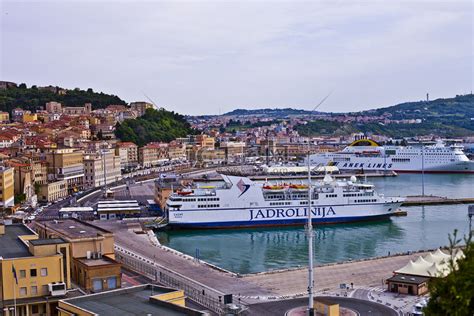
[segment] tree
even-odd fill
[[[18,87],[20,89],[26,89],[27,87],[25,83],[21,83]]]
[[[452,272],[444,278],[435,278],[430,281],[429,286],[431,297],[424,311],[426,315],[443,315],[466,316],[471,315],[474,310],[474,246],[472,242],[471,235],[465,239],[466,245],[464,252],[464,258],[454,262],[453,258],[457,247],[462,240],[457,238],[457,230],[455,230],[452,236],[449,235],[451,259],[449,263]]]
[[[26,194],[22,193],[20,194],[18,194],[14,196],[14,203],[17,204],[21,203],[26,200]]]

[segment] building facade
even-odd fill
[[[137,167],[138,163],[138,146],[135,144],[131,142],[121,142],[123,143],[118,143],[116,148],[115,149],[115,154],[119,156],[120,156],[120,161],[121,167],[122,169],[133,168]]]
[[[83,155],[82,151],[77,151],[69,148],[67,149],[59,149],[50,151],[46,155],[46,160],[48,164],[48,181],[55,181],[66,180],[68,192],[70,194],[83,190],[84,169],[83,160]]]
[[[146,102],[131,102],[130,105],[131,109],[136,112],[138,116],[143,116],[148,108],[153,108],[153,104]]]
[[[118,181],[122,179],[121,170],[121,163],[120,156],[115,155],[115,151],[106,150],[102,150],[100,154],[95,153],[93,154],[84,155],[84,186],[86,189],[98,187]]]
[[[65,219],[57,221],[39,221],[35,222],[35,229],[41,238],[61,238],[69,242],[71,262],[71,279],[87,292],[94,293],[121,287],[121,264],[115,261],[114,242],[114,238],[113,233],[91,224],[75,219]]]
[[[14,205],[14,169],[9,167],[0,166],[0,209],[3,209],[11,207]]]
[[[59,199],[67,197],[69,195],[68,193],[67,180],[60,180],[54,182],[44,183],[39,185],[38,200],[45,202],[51,202],[56,201]]]
[[[0,284],[1,308],[5,315],[57,315],[57,308],[59,299],[67,298],[67,289],[71,287],[70,271],[69,244],[64,240],[59,238],[51,239],[39,239],[38,235],[22,224],[14,224],[8,225],[0,224]]]

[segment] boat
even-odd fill
[[[393,171],[399,173],[474,173],[474,161],[469,160],[463,150],[463,146],[456,144],[449,146],[445,145],[440,139],[434,145],[404,146],[391,146],[393,145],[382,146],[370,139],[360,139],[355,141],[340,151],[320,153],[310,155],[310,163],[312,166],[319,165],[329,165],[338,167],[341,170],[364,171]]]
[[[303,190],[305,185],[298,186],[299,191],[295,191],[291,186],[277,185],[273,186],[256,182],[244,177],[221,175],[223,182],[223,186],[217,186],[213,189],[206,189],[194,188],[191,194],[185,196],[175,193],[171,194],[166,201],[165,211],[169,228],[238,228],[268,226],[303,225],[307,220],[309,210],[308,203],[308,189]],[[360,182],[354,177],[348,180],[335,180],[328,174],[324,179],[311,186],[311,205],[312,223],[317,224],[332,224],[362,221],[383,220],[393,216],[405,198],[399,197],[386,197],[376,192],[372,184]]]

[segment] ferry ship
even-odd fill
[[[311,165],[332,165],[337,167],[341,170],[375,171],[392,171],[404,173],[420,173],[424,170],[427,173],[474,173],[474,161],[470,160],[463,151],[463,147],[459,145],[446,146],[439,140],[435,145],[423,146],[382,146],[370,139],[361,139],[355,141],[341,151],[312,154],[309,159]]]
[[[236,228],[266,226],[303,225],[307,220],[309,208],[308,203],[308,186],[301,184],[288,184],[274,185],[258,183],[244,177],[222,175],[225,184],[216,187],[212,186],[189,188],[173,192],[168,198],[165,209],[168,219],[168,225],[172,228]],[[326,175],[324,179],[313,185],[311,189],[311,201],[312,223],[317,224],[327,224],[386,219],[398,209],[403,201],[401,197],[388,198],[376,193],[372,184],[358,182],[354,176],[350,180],[338,181],[334,180],[330,175]]]

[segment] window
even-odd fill
[[[37,275],[37,269],[30,269],[30,277],[36,277]]]
[[[20,278],[25,278],[26,276],[26,270],[20,270],[19,273]]]
[[[93,279],[92,284],[93,282],[93,290],[94,292],[98,292],[102,290],[102,279]]]
[[[39,306],[37,305],[31,305],[32,307],[32,314],[38,314],[39,312]]]
[[[42,277],[46,276],[48,275],[48,271],[47,268],[41,268],[41,271],[40,272]]]
[[[48,285],[43,285],[42,288],[42,295],[46,295],[49,294],[49,289]]]
[[[20,287],[20,296],[26,296],[27,294],[27,288],[25,287]]]
[[[31,295],[37,295],[38,293],[38,291],[37,286],[31,286]]]
[[[116,277],[111,277],[107,278],[107,285],[108,289],[114,289],[118,286],[117,285]]]

